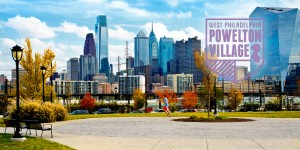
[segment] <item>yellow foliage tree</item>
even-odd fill
[[[217,75],[211,71],[209,67],[206,64],[206,58],[204,52],[200,52],[196,50],[194,54],[195,63],[198,69],[200,69],[203,75],[202,82],[207,90],[208,91],[208,95],[211,95],[213,87],[213,85],[217,77]],[[208,117],[210,117],[210,96],[208,96]],[[207,54],[208,55],[207,57],[211,59],[214,58]],[[214,59],[216,59],[215,57]]]
[[[53,51],[49,48],[45,49],[43,54],[37,53],[35,53],[33,57],[33,52],[30,39],[26,37],[25,44],[26,44],[24,48],[22,60],[20,61],[20,65],[24,68],[26,72],[22,77],[20,80],[20,95],[24,98],[28,98],[32,99],[41,100],[42,98],[42,79],[42,73],[40,69],[40,66],[45,66],[47,69],[45,76],[45,82],[46,84],[46,79],[50,77],[56,70],[56,63],[54,62],[51,68],[51,63],[52,63],[55,57],[55,55]],[[45,97],[50,97],[51,90],[53,94],[53,99],[55,99],[55,93],[52,86],[50,85],[45,85]]]
[[[197,93],[190,91],[186,91],[183,96],[184,100],[183,99],[183,103],[182,103],[185,108],[195,108],[195,107],[198,103]]]
[[[134,101],[134,105],[136,109],[140,109],[144,106],[145,100],[145,96],[143,92],[139,89],[135,89],[133,95],[132,94],[132,98]]]
[[[238,91],[234,89],[231,89],[228,96],[227,101],[228,105],[233,109],[236,111],[238,106],[240,105],[243,99],[243,93],[242,95],[241,91]]]

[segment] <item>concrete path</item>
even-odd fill
[[[111,118],[87,119],[54,123],[54,138],[50,138],[50,132],[44,132],[43,137],[56,142],[72,147],[76,149],[89,150],[153,150],[175,149],[186,150],[222,150],[226,149],[235,150],[251,149],[270,150],[291,150],[296,149],[300,150],[300,119],[254,119],[257,121],[248,122],[226,123],[201,123],[175,122],[168,118],[148,118]],[[14,132],[11,128],[8,132]],[[1,132],[5,131],[1,129]]]

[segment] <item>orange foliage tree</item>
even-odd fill
[[[83,98],[80,103],[81,107],[88,109],[90,109],[94,108],[94,107],[96,103],[96,102],[95,98],[92,97],[90,92],[87,92]]]
[[[178,100],[177,101],[177,96],[175,92],[170,90],[163,90],[165,91],[160,92],[162,91],[156,91],[155,93],[159,98],[159,102],[162,102],[163,103],[164,96],[165,94],[169,102],[169,104],[173,106],[173,110],[174,108],[174,107]]]
[[[186,91],[183,96],[184,99],[182,103],[184,108],[195,108],[195,107],[198,103],[197,93],[190,91]]]

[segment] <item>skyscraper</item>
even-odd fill
[[[100,15],[97,17],[97,21],[95,25],[95,34],[96,52],[96,56],[98,68],[98,73],[105,73],[109,78],[109,71],[108,52],[108,33],[106,16],[104,15]]]
[[[81,55],[80,58],[80,80],[88,81],[92,81],[93,80],[93,76],[98,72],[96,72],[98,68],[97,67],[97,61],[96,57],[91,55],[91,54],[87,55]]]
[[[251,13],[250,18],[264,18],[264,32],[263,36],[264,42],[264,63],[260,69],[257,73],[250,77],[254,79],[257,78],[261,78],[265,76],[279,76],[282,83],[286,80],[285,85],[287,87],[293,87],[296,83],[297,78],[300,74],[296,71],[300,66],[300,44],[300,16],[299,9],[295,8],[286,8],[262,7],[258,7]],[[250,66],[251,70],[255,70],[259,67],[251,60]],[[289,80],[286,79],[288,74]],[[283,89],[284,84],[281,83]],[[295,89],[294,87],[289,90]],[[290,69],[294,67],[296,69]]]
[[[193,38],[188,38],[188,40],[186,41],[182,40],[180,41],[176,41],[174,45],[174,58],[169,63],[169,69],[171,73],[175,73],[179,74],[183,73],[188,74],[193,74],[193,79],[194,83],[198,83],[201,82],[202,78],[202,76],[201,71],[197,68],[195,64],[194,55],[195,51],[200,51],[201,49],[201,40],[199,40],[197,36]]]
[[[79,62],[78,58],[71,58],[71,59],[67,61],[67,80],[72,81],[78,81],[79,79]]]
[[[149,47],[150,61],[150,65],[152,65],[152,74],[154,75],[159,73],[158,54],[159,56],[158,51],[159,53],[158,48],[158,43],[155,35],[153,31],[153,22],[152,25],[152,29],[149,36]]]
[[[86,38],[84,48],[84,55],[86,55],[90,54],[96,57],[96,52],[95,43],[93,35],[93,33],[88,33],[86,36]]]
[[[146,37],[145,33],[141,30],[138,34],[134,39],[134,65],[135,67],[140,66],[142,66],[149,65],[150,61],[149,46],[149,41],[148,37]]]
[[[173,59],[174,52],[173,49],[173,45],[174,43],[173,38],[169,38],[163,37],[164,38],[160,38],[159,47],[159,65],[160,71],[162,75],[166,75],[167,73],[167,66],[168,60],[169,62],[172,58]]]

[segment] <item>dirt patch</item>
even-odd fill
[[[173,119],[173,121],[189,122],[243,122],[256,121],[252,119],[238,118],[231,118],[219,120],[213,119],[198,119],[184,118],[181,118],[177,119]]]

